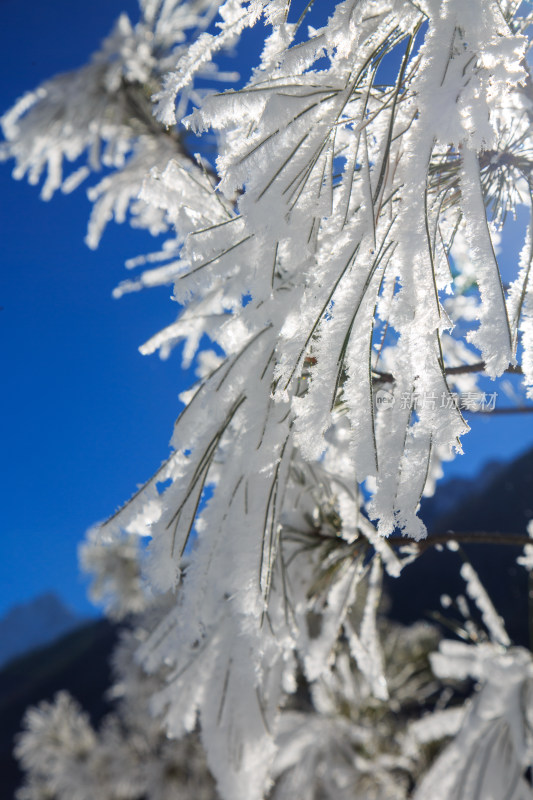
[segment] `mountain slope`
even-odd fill
[[[15,790],[20,784],[21,775],[12,753],[14,738],[21,728],[21,721],[27,708],[44,700],[50,700],[60,690],[68,690],[90,715],[95,725],[109,709],[105,694],[111,683],[109,660],[117,640],[117,628],[105,620],[99,620],[77,629],[54,643],[11,662],[0,672],[0,775],[2,779],[1,797],[6,800],[13,798]]]
[[[432,520],[429,526],[430,535],[452,531],[460,533],[472,532],[525,533],[528,521],[533,518],[533,448],[514,461],[494,471],[489,480],[483,480],[483,472],[479,480],[469,483],[467,497],[461,491],[459,502],[452,508],[448,498],[446,513]],[[529,646],[528,578],[526,570],[516,564],[521,548],[503,545],[469,544],[461,548],[478,572],[497,610],[504,618],[509,635],[515,644]],[[460,577],[461,555],[450,551],[437,552],[430,547],[416,562],[406,568],[400,581],[388,581],[387,588],[392,601],[392,616],[405,624],[442,610],[439,597],[444,594],[454,597],[465,592],[465,585]]]
[[[39,596],[30,602],[12,607],[0,620],[0,666],[6,664],[11,659],[36,648],[51,642],[81,624],[82,619],[65,606],[54,593],[50,592]]]

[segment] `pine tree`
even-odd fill
[[[464,413],[492,407],[478,380],[518,371],[533,393],[533,316],[531,224],[511,286],[503,287],[496,252],[498,233],[519,204],[531,207],[531,79],[527,64],[531,13],[512,0],[352,0],[296,9],[289,0],[141,0],[141,19],[134,26],[125,15],[87,67],[44,83],[3,117],[4,155],[16,159],[15,175],[36,183],[45,172],[42,196],[73,189],[102,163],[111,173],[88,191],[94,205],[86,241],[95,247],[109,216],[170,236],[161,252],[138,259],[153,266],[115,292],[171,282],[180,311],[177,321],[144,344],[143,352],[165,355],[182,341],[185,364],[197,356],[199,383],[182,397],[186,405],[174,428],[171,457],[119,512],[89,533],[81,559],[95,575],[94,596],[107,597],[111,614],[138,614],[117,668],[120,708],[97,735],[66,696],[30,714],[17,750],[29,775],[22,799],[215,796],[198,751],[197,735],[222,800],[329,798],[519,800],[533,796],[526,774],[531,758],[531,654],[512,646],[500,617],[468,561],[460,571],[483,623],[476,625],[462,597],[467,642],[441,641],[434,629],[422,623],[402,631],[379,614],[383,570],[396,579],[429,541],[417,511],[469,430]],[[243,87],[202,90],[200,85],[230,77],[217,68],[218,55],[236,47],[251,26],[264,26],[264,46],[260,61]],[[195,153],[190,134],[217,132],[217,163]],[[62,165],[84,155],[88,163],[63,178]],[[460,702],[468,677],[478,682],[474,700]],[[531,569],[530,546],[524,530],[522,566]],[[187,776],[184,765],[192,751],[199,767]],[[197,351],[206,334],[214,349]]]

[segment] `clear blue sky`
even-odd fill
[[[127,226],[110,225],[97,252],[91,252],[83,242],[90,207],[82,189],[69,196],[57,195],[48,204],[40,201],[36,188],[10,178],[11,164],[0,164],[1,275],[0,288],[3,375],[1,399],[2,535],[0,542],[0,614],[11,605],[52,587],[83,613],[94,613],[85,598],[85,588],[77,570],[76,547],[89,525],[107,516],[135,490],[137,484],[146,480],[168,454],[168,442],[179,405],[177,395],[192,379],[181,374],[177,353],[166,362],[139,355],[137,347],[176,316],[177,306],[169,300],[171,289],[165,288],[113,300],[110,292],[125,276],[124,259],[154,249],[154,239]],[[65,0],[0,0],[0,112],[4,112],[22,93],[52,75],[84,64],[123,8],[136,15],[138,6],[131,0],[91,0],[91,4]]]
[[[176,307],[167,288],[131,295],[115,302],[110,291],[124,278],[124,259],[155,249],[151,237],[124,226],[110,225],[96,254],[82,244],[90,208],[82,190],[42,203],[35,188],[10,179],[11,164],[0,164],[0,215],[2,234],[0,293],[3,366],[1,403],[2,535],[0,542],[0,612],[51,588],[83,614],[96,613],[85,598],[85,585],[77,569],[76,548],[87,527],[108,515],[150,476],[168,454],[168,441],[179,406],[177,395],[193,378],[182,374],[177,353],[164,363],[156,357],[141,357],[136,348],[153,333],[175,318]],[[91,4],[65,0],[0,0],[0,114],[24,92],[53,74],[82,65],[123,9],[136,16],[137,6],[133,0],[91,0]],[[490,458],[507,459],[533,445],[533,416],[475,419],[472,433],[463,441],[468,454],[452,463],[448,473],[473,475]],[[518,244],[511,235],[505,245],[507,261],[512,261]]]

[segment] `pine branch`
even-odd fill
[[[452,542],[467,544],[505,545],[516,547],[521,547],[533,543],[533,539],[525,533],[510,533],[477,531],[465,532],[458,532],[450,531],[446,533],[431,535],[421,541],[416,541],[409,537],[401,536],[391,536],[386,540],[390,545],[399,547],[407,545],[416,545],[421,553],[432,547],[445,546]]]
[[[452,376],[466,374],[477,373],[485,371],[486,367],[484,360],[471,364],[466,364],[453,367],[446,367],[444,371],[446,375]],[[374,379],[375,383],[394,383],[395,379],[391,373],[383,372],[373,369]],[[520,365],[510,365],[504,372],[514,374],[524,374]]]

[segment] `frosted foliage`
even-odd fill
[[[519,564],[529,571],[533,569],[533,544],[526,544],[523,550],[523,554],[517,558],[517,563]],[[528,535],[533,539],[533,520],[530,520],[527,527]]]
[[[383,639],[383,667],[391,697],[385,700],[374,697],[371,685],[350,658],[346,647],[336,646],[330,669],[319,680],[310,684],[313,700],[313,711],[296,696],[290,709],[282,709],[275,739],[277,755],[270,774],[274,784],[271,797],[281,800],[297,793],[303,799],[319,797],[337,798],[354,796],[405,800],[408,785],[425,767],[428,760],[423,748],[413,751],[409,720],[417,720],[428,699],[440,690],[429,669],[428,656],[439,640],[435,630],[423,623],[408,629],[380,624],[379,637]],[[115,682],[110,692],[116,707],[95,730],[75,702],[64,693],[28,712],[16,751],[26,772],[26,781],[17,794],[19,800],[65,800],[70,796],[103,800],[169,800],[177,796],[197,800],[214,800],[218,797],[195,732],[176,741],[167,737],[168,728],[159,714],[148,714],[152,696],[164,690],[169,676],[169,666],[149,675],[136,662],[135,655],[173,603],[171,596],[157,601],[123,634],[113,659]],[[350,613],[353,626],[358,627],[357,616],[369,614],[364,590]],[[367,587],[370,595],[376,594],[377,569]],[[219,725],[225,712],[215,707]],[[83,787],[76,783],[83,776]]]
[[[352,427],[352,466],[358,479],[376,477],[376,490],[371,509],[382,533],[390,533],[396,525],[418,539],[425,532],[415,513],[436,451],[445,459],[468,427],[449,397],[451,386],[444,373],[452,350],[441,342],[453,325],[441,304],[439,290],[452,280],[445,263],[449,237],[459,224],[464,228],[481,298],[476,314],[482,325],[469,336],[480,349],[489,374],[498,375],[513,359],[513,339],[482,200],[483,176],[476,153],[496,146],[503,127],[526,125],[526,99],[517,89],[514,104],[496,101],[526,77],[521,61],[527,42],[520,34],[511,35],[496,5],[485,2],[468,14],[458,3],[444,3],[431,15],[429,29],[418,55],[412,54],[415,36],[423,20],[416,8],[404,3],[370,3],[368,18],[359,3],[341,3],[327,25],[306,42],[290,48],[291,25],[272,35],[281,49],[273,59],[270,46],[247,88],[208,97],[187,123],[197,131],[211,126],[226,133],[227,147],[219,157],[220,187],[229,200],[245,185],[237,215],[189,237],[182,265],[189,270],[176,283],[177,300],[192,296],[214,297],[233,314],[230,320],[219,319],[221,331],[208,331],[228,353],[247,344],[249,336],[271,325],[273,401],[290,402],[294,421],[291,439],[306,458],[319,458],[327,446],[324,435],[339,412],[347,413]],[[380,367],[372,345],[387,329],[397,334],[388,369],[394,383],[385,383],[396,403],[375,414],[373,396]],[[371,55],[391,49],[401,41],[408,47],[396,85],[385,91],[376,87]],[[242,6],[233,4],[221,27],[242,25]],[[404,398],[415,395],[435,398],[414,413]],[[482,65],[497,59],[508,65],[503,75]],[[319,73],[312,70],[313,63],[326,52],[329,66]],[[299,390],[302,368],[309,364],[305,393]],[[252,294],[252,303],[243,308],[239,301],[244,289]],[[180,87],[187,68],[179,61]]]
[[[253,539],[244,540],[237,551],[202,534],[217,525],[209,507],[202,513],[197,544],[190,562],[185,564],[183,581],[176,609],[167,614],[139,650],[139,659],[148,672],[165,663],[170,669],[168,685],[155,694],[152,709],[163,717],[170,735],[179,738],[199,724],[208,762],[223,797],[262,797],[277,746],[276,735],[281,706],[296,687],[296,657],[302,662],[307,679],[313,682],[329,671],[335,658],[336,645],[343,626],[347,624],[361,643],[359,662],[364,675],[374,666],[381,671],[380,643],[370,640],[375,624],[377,586],[380,573],[377,560],[372,571],[363,563],[371,544],[362,530],[354,542],[352,531],[339,529],[335,495],[331,493],[332,474],[322,475],[318,464],[309,473],[307,465],[293,461],[285,490],[294,499],[286,514],[277,545],[269,528],[266,532],[262,555],[255,556]],[[365,610],[361,620],[349,620],[347,615],[356,597],[369,580],[371,587],[360,596]],[[248,504],[262,497],[249,478]],[[261,569],[259,598],[252,590],[257,568]],[[319,636],[313,628],[312,615],[319,615],[322,622]],[[345,500],[358,509],[359,498],[351,497]],[[235,499],[228,508],[228,515],[236,514]],[[381,677],[381,694],[386,691],[386,680]],[[270,481],[264,490],[271,492]]]
[[[439,677],[471,676],[481,683],[481,688],[470,704],[458,735],[437,760],[414,794],[415,800],[425,800],[430,797],[435,800],[459,800],[464,797],[474,800],[531,800],[533,793],[524,773],[531,763],[531,711],[533,669],[529,652],[516,648],[503,654],[491,645],[474,647],[455,642],[443,642],[440,651],[433,659],[433,668]]]
[[[390,694],[386,702],[375,697],[369,684],[350,660],[346,651],[340,647],[332,670],[312,687],[314,710],[306,713],[287,710],[280,719],[279,746],[273,772],[277,779],[272,796],[276,800],[284,800],[296,796],[303,800],[356,798],[378,800],[405,800],[409,795],[409,785],[427,765],[424,747],[412,748],[408,717],[416,718],[420,713],[419,700],[432,696],[438,688],[429,668],[427,655],[436,645],[438,638],[434,629],[427,625],[414,625],[409,631],[389,624],[382,630],[384,667]]]
[[[143,180],[151,168],[158,166],[163,169],[172,157],[185,160],[191,168],[178,134],[159,127],[152,116],[150,96],[158,87],[180,50],[206,26],[219,5],[215,0],[193,0],[189,2],[157,0],[141,4],[140,20],[134,25],[124,12],[118,19],[113,30],[89,64],[75,71],[57,76],[21,98],[0,120],[5,140],[0,151],[0,158],[15,158],[14,178],[27,177],[30,183],[37,184],[44,177],[40,195],[47,201],[59,189],[67,193],[72,191],[93,172],[105,170],[107,174],[88,193],[94,205],[86,240],[89,247],[96,247],[107,223],[114,217],[117,222],[123,222],[128,211],[133,215],[133,224],[147,229],[155,235],[168,228],[158,209],[138,199]],[[77,165],[73,172],[69,166],[70,162]],[[82,158],[86,163],[78,166]]]
[[[139,541],[137,536],[126,536],[121,540],[116,540],[110,543],[103,540],[94,533],[88,536],[87,541],[81,545],[79,556],[82,568],[93,575],[94,579],[89,591],[89,595],[94,604],[104,604],[108,616],[119,618],[131,613],[139,613],[144,610],[148,602],[148,590],[141,578],[139,558]]]
[[[152,604],[149,614],[137,618],[135,627],[123,634],[113,658],[115,681],[110,693],[115,701],[115,710],[104,718],[98,730],[94,729],[75,701],[64,692],[57,695],[52,703],[44,703],[26,713],[23,733],[19,736],[16,752],[27,774],[26,781],[17,794],[18,800],[83,800],[171,800],[177,796],[197,800],[217,800],[214,784],[206,767],[205,758],[196,737],[188,737],[181,742],[169,741],[160,719],[150,716],[148,708],[152,694],[163,682],[163,674],[148,676],[135,664],[134,653],[146,634],[146,627],[160,617],[165,603]]]
[[[112,538],[123,529],[152,537],[147,575],[154,588],[168,592],[180,583],[181,563],[206,486],[214,492],[197,524],[197,540],[176,607],[141,651],[147,669],[175,662],[169,685],[154,703],[176,737],[200,722],[208,760],[224,798],[261,798],[275,750],[273,740],[284,689],[294,681],[294,652],[300,656],[307,679],[317,681],[331,666],[335,644],[343,628],[354,658],[379,698],[387,693],[370,615],[356,632],[345,618],[365,569],[363,561],[326,561],[337,578],[320,596],[321,634],[307,636],[305,618],[291,592],[312,579],[301,574],[287,586],[280,524],[294,513],[294,460],[342,462],[342,479],[372,480],[373,496],[366,512],[376,521],[379,536],[398,529],[415,540],[426,534],[417,512],[423,489],[469,428],[451,396],[456,384],[446,370],[478,358],[493,378],[514,362],[519,314],[510,319],[498,269],[493,230],[485,215],[486,186],[510,135],[527,140],[528,102],[524,91],[526,38],[507,24],[496,2],[468,3],[342,2],[324,26],[293,46],[296,28],[281,19],[264,48],[263,59],[245,88],[209,95],[185,122],[193,131],[218,130],[225,141],[217,161],[219,201],[189,234],[176,262],[175,298],[188,305],[180,321],[144,347],[148,351],[185,339],[188,362],[204,331],[223,349],[226,359],[205,376],[176,425],[172,441],[174,453],[158,475],[103,530]],[[205,32],[168,77],[156,98],[158,119],[167,124],[175,122],[175,97],[222,45],[255,21],[265,4],[228,2],[221,8],[220,36]],[[343,522],[341,537],[363,548],[377,536],[357,501],[338,482],[331,491]],[[183,236],[177,201],[182,191],[178,173],[167,170],[146,180],[142,197],[153,197]],[[377,79],[379,56],[396,48],[403,55],[395,84],[383,88]],[[447,256],[459,229],[469,256],[450,270]],[[474,303],[450,303],[464,293],[463,270],[480,288]],[[470,349],[457,322],[468,311]],[[382,556],[391,575],[400,572],[394,554]],[[375,403],[376,388],[385,389],[391,401],[383,407]],[[342,447],[333,431],[348,422]],[[362,521],[350,530],[350,504]],[[160,495],[155,482],[165,480],[173,484]],[[431,399],[414,405],[414,396]]]
[[[490,635],[491,640],[505,646],[509,646],[511,643],[504,626],[503,621],[496,611],[476,572],[469,563],[464,563],[461,569],[461,577],[465,580],[467,593],[474,601],[478,607],[482,615],[483,621]]]
[[[42,195],[73,190],[92,170],[109,169],[89,192],[94,205],[87,240],[94,247],[110,217],[170,235],[161,250],[128,263],[146,268],[121,284],[115,294],[172,283],[179,318],[140,348],[165,357],[180,342],[184,366],[192,365],[209,338],[211,349],[196,361],[199,382],[180,397],[186,406],[175,423],[169,458],[117,513],[90,533],[81,558],[96,575],[92,593],[118,615],[157,605],[134,656],[150,687],[148,707],[170,737],[186,741],[197,728],[222,800],[262,800],[273,786],[274,798],[294,796],[296,783],[307,779],[306,797],[347,798],[354,785],[364,798],[404,798],[425,767],[421,743],[455,734],[460,714],[444,714],[418,734],[399,734],[393,752],[367,727],[329,715],[330,698],[349,693],[355,708],[392,704],[396,687],[378,624],[382,572],[397,579],[427,533],[418,513],[421,496],[429,494],[468,431],[456,393],[475,393],[481,372],[495,380],[521,360],[526,385],[533,385],[531,231],[510,288],[503,287],[498,264],[498,241],[505,216],[530,201],[532,84],[527,65],[529,17],[516,3],[491,0],[351,0],[319,4],[299,19],[289,0],[143,1],[138,24],[123,16],[88,66],[43,84],[3,117],[4,156],[15,158],[15,176],[44,181]],[[446,759],[460,759],[468,785],[490,792],[493,779],[467,770],[475,731],[483,730],[487,759],[498,740],[502,797],[529,797],[520,773],[529,751],[516,730],[516,689],[529,669],[521,651],[510,649],[509,638],[476,574],[466,565],[461,573],[491,637],[490,663],[509,679],[509,711],[494,701],[496,724],[488,726],[471,710],[493,701],[490,669],[456,739],[428,774],[419,798],[461,798]],[[247,28],[265,25],[262,55],[241,88],[213,91],[219,53],[246,46]],[[217,164],[189,150],[193,133],[217,135]],[[304,721],[294,707],[303,680],[318,718]],[[324,781],[319,791],[303,768],[320,763]],[[153,768],[153,786],[164,786],[165,745],[163,762]],[[64,160],[76,162],[76,171],[63,177]]]

